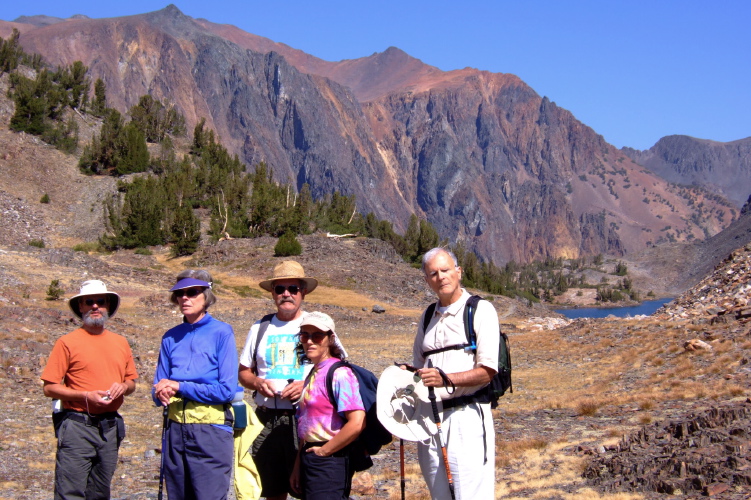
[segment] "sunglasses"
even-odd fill
[[[108,303],[108,299],[104,298],[100,298],[96,299],[89,298],[84,300],[85,304],[90,307],[96,304],[100,307],[101,307]]]
[[[173,292],[176,298],[181,298],[184,296],[191,298],[193,298],[203,292],[204,288],[189,288],[177,290]]]
[[[311,340],[315,343],[318,344],[322,343],[325,338],[331,333],[329,332],[321,332],[317,331],[312,333],[304,332],[300,332],[299,337],[302,343],[309,341],[307,340]]]
[[[290,295],[295,295],[300,292],[301,288],[296,285],[282,286],[284,285],[276,285],[274,288],[274,293],[277,295],[282,295],[285,290],[289,291]]]

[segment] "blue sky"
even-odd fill
[[[731,141],[751,136],[751,63],[751,2],[744,0],[514,0],[377,0],[289,0],[285,2],[248,0],[177,0],[173,2],[187,16],[231,24],[330,61],[363,57],[395,46],[426,63],[444,70],[472,67],[488,71],[516,74],[536,91],[565,108],[617,147],[649,148],[662,136],[680,134],[720,141]],[[43,14],[65,18],[78,13],[94,18],[123,16],[158,10],[169,4],[151,1],[33,0],[25,2],[6,2],[0,9],[0,19],[12,20],[22,15]]]

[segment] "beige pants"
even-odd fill
[[[494,496],[495,470],[495,436],[490,405],[473,403],[467,406],[445,410],[441,416],[442,441],[446,447],[454,488],[456,500],[492,500]],[[441,448],[438,442],[438,437],[434,436],[427,444],[418,443],[418,458],[422,473],[433,500],[445,500],[451,498]]]

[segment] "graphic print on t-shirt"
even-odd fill
[[[265,354],[265,359],[268,369],[266,376],[267,379],[273,379],[285,381],[289,379],[301,380],[303,376],[303,368],[296,354],[295,349],[297,342],[297,335],[275,334],[269,334],[267,340]]]

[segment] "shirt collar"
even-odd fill
[[[462,294],[458,300],[448,306],[446,310],[446,314],[456,315],[462,311],[466,301],[470,298],[470,294],[462,287]],[[440,307],[440,300],[437,304],[436,311],[437,312],[438,307]]]

